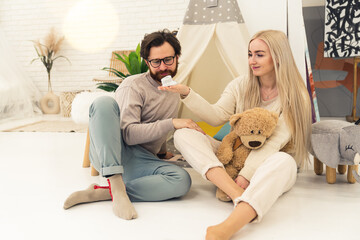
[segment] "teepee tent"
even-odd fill
[[[247,47],[249,39],[249,35],[247,30],[240,10],[236,0],[190,0],[188,7],[186,11],[183,23],[177,35],[182,47],[182,54],[179,61],[179,68],[175,80],[180,83],[186,84],[196,91],[208,101],[214,103],[219,98],[225,87],[231,80],[240,75],[247,73]],[[181,106],[179,115],[197,120],[195,116],[185,107]]]

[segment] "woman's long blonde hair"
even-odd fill
[[[309,95],[304,81],[301,76],[295,63],[287,37],[283,32],[275,30],[265,30],[257,33],[253,36],[249,43],[255,39],[259,39],[265,42],[270,49],[270,53],[274,63],[276,78],[276,84],[281,103],[281,110],[285,120],[292,134],[292,141],[294,145],[294,157],[299,167],[303,167],[305,162],[309,159],[308,154],[308,149],[310,142],[311,126],[312,122],[311,115],[311,105]],[[260,106],[261,102],[260,89],[260,82],[258,77],[254,76],[249,65],[249,79],[247,88],[244,97],[244,110]]]

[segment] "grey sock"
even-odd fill
[[[99,187],[97,184],[91,184],[87,189],[80,191],[75,192],[70,195],[66,200],[64,204],[64,209],[67,209],[78,204],[85,203],[87,203],[99,201],[110,200],[112,199],[110,194],[109,189]]]
[[[124,183],[121,175],[117,174],[112,176],[108,179],[110,184],[111,192],[113,199],[113,211],[115,215],[121,218],[128,220],[137,218],[137,214],[134,207],[129,198],[126,192],[125,184]]]

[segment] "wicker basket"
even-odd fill
[[[72,102],[77,94],[81,92],[82,91],[74,91],[72,92],[62,92],[60,95],[60,101],[61,113],[63,117],[70,117],[71,113],[71,108]]]
[[[128,74],[128,71],[125,65],[122,61],[118,60],[116,55],[113,53],[118,53],[121,57],[123,54],[128,55],[132,52],[134,51],[130,50],[123,50],[121,51],[113,51],[111,57],[110,64],[110,68],[113,68],[119,71],[120,71],[125,74]],[[109,76],[117,76],[114,73],[110,72],[109,71]]]

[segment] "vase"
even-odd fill
[[[45,95],[44,95],[40,101],[40,105],[41,109],[44,114],[58,114],[60,111],[60,100],[59,96],[58,96],[51,91],[50,91]]]

